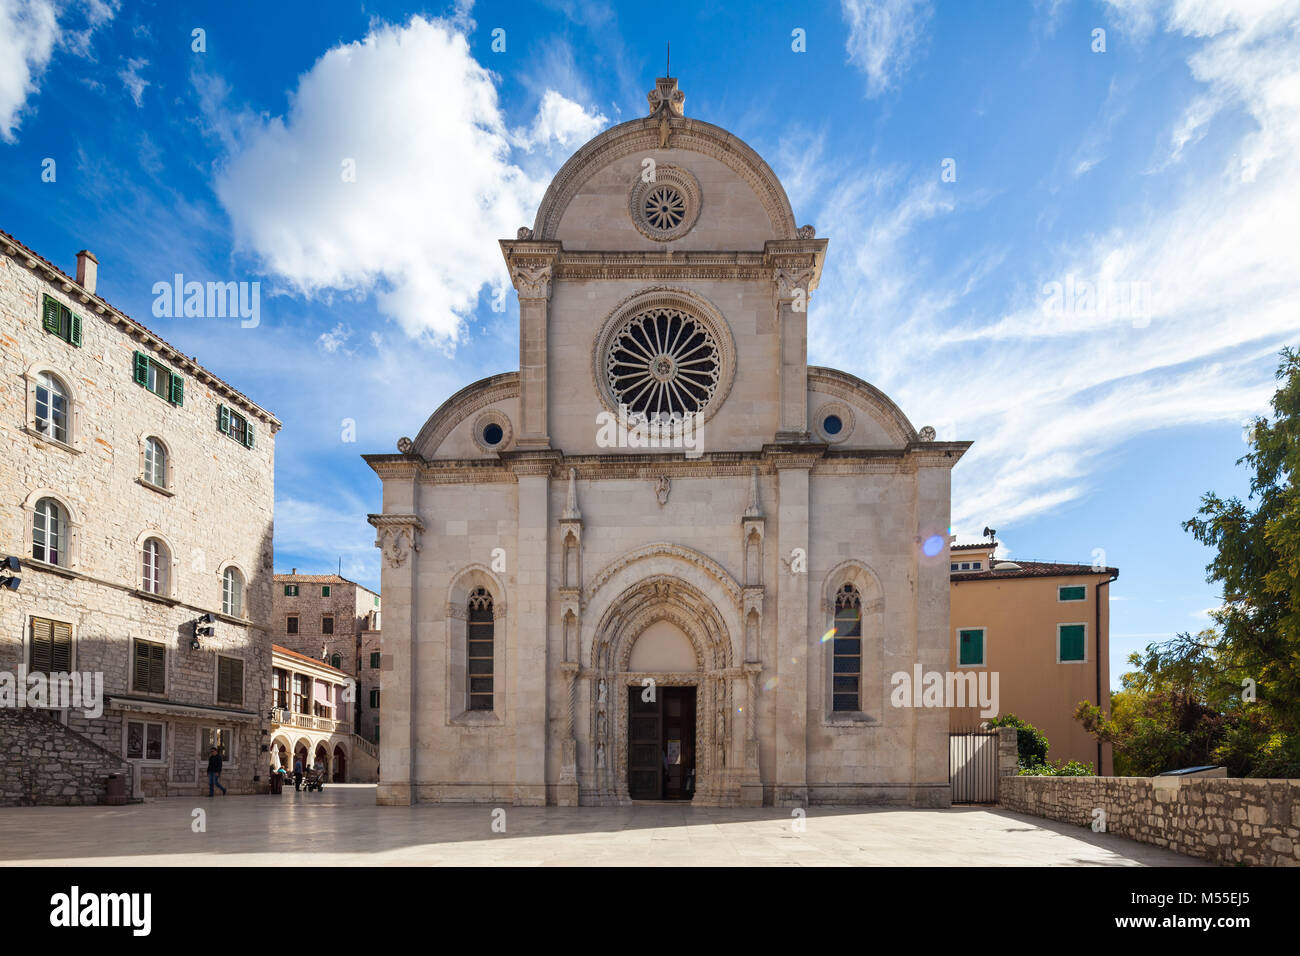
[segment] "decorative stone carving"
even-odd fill
[[[533,231],[530,227],[522,226],[517,230],[517,239],[521,241],[527,241],[533,239]]]
[[[410,514],[373,514],[368,517],[369,523],[376,528],[375,546],[380,549],[389,566],[395,569],[404,566],[411,554],[420,550],[419,536],[424,530],[424,525],[418,516]]]
[[[742,518],[763,518],[759,495],[758,468],[755,464],[751,469],[751,476],[748,502]]]
[[[511,277],[520,299],[550,299],[551,283],[554,268],[548,263],[522,263],[512,266]]]
[[[665,475],[661,475],[656,482],[656,495],[658,502],[661,507],[665,505],[668,501],[671,488],[671,482],[669,477]]]
[[[659,164],[655,167],[653,180],[646,182],[638,176],[629,193],[629,214],[638,231],[650,239],[665,242],[679,238],[689,232],[698,219],[702,206],[702,196],[698,180],[689,170],[675,165]]]
[[[581,520],[581,513],[578,506],[576,488],[576,468],[570,467],[568,471],[568,483],[565,508],[560,520],[568,521]]]
[[[918,433],[919,439],[924,442],[930,442],[935,440],[936,436],[936,430],[933,426],[927,425],[921,428]]]
[[[404,454],[410,454],[413,447],[413,441],[408,437],[404,436],[398,439],[397,446],[399,453]]]
[[[511,444],[513,437],[513,428],[509,417],[499,408],[488,408],[476,416],[471,426],[471,436],[478,447],[485,452],[499,452],[507,449]],[[501,431],[500,439],[494,444],[489,444],[485,435],[485,431],[489,425],[496,425]]]
[[[815,274],[815,269],[811,267],[805,268],[777,268],[774,273],[774,281],[777,287],[777,294],[780,299],[791,299],[795,297],[797,290],[802,290],[805,296],[810,290],[810,283]]]
[[[662,112],[678,117],[684,116],[684,92],[679,89],[677,79],[672,77],[661,77],[656,79],[656,87],[647,94],[650,116]]]
[[[811,225],[803,225],[797,229],[797,237],[802,240],[807,240],[814,239],[816,235],[816,229]]]

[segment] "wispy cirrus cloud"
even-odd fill
[[[933,11],[928,0],[841,0],[841,13],[850,30],[845,44],[849,61],[867,77],[867,96],[875,98],[894,85],[909,65],[922,36],[922,32]]]
[[[970,534],[989,522],[1003,529],[1088,494],[1111,455],[1136,437],[1178,425],[1235,424],[1267,408],[1278,348],[1300,337],[1300,247],[1290,233],[1300,211],[1300,63],[1300,2],[1242,5],[1223,0],[1172,3],[1118,3],[1124,26],[1133,30],[1163,28],[1192,43],[1186,66],[1199,88],[1168,116],[1166,167],[1187,163],[1197,149],[1198,174],[1172,180],[1164,203],[1116,207],[1107,229],[1005,254],[1005,250],[982,250],[959,262],[928,258],[928,240],[952,218],[971,215],[970,202],[942,191],[930,171],[910,176],[905,170],[858,172],[830,195],[816,218],[841,245],[848,238],[853,267],[829,269],[813,307],[812,357],[860,372],[891,394],[917,424],[934,423],[942,436],[976,441],[954,475],[953,528]],[[1080,299],[1051,309],[1050,284],[1076,282],[1112,292],[1108,309]],[[995,268],[1008,291],[993,311],[971,294],[972,282]],[[1086,133],[1076,157],[1099,156],[1109,124]],[[845,341],[873,343],[863,354],[846,356]],[[954,388],[970,398],[954,405]],[[1219,114],[1237,121],[1215,126]]]

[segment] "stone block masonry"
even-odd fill
[[[132,790],[131,767],[129,763],[66,727],[45,712],[27,709],[0,709],[0,805],[15,806],[50,805],[85,805],[102,803],[106,792],[106,779],[110,773],[124,773],[127,793]]]
[[[1105,813],[1105,831],[1223,865],[1300,866],[1300,780],[1235,778],[1121,777],[1013,777],[1000,780],[999,803],[1006,809],[1083,826],[1092,826],[1098,809]]]

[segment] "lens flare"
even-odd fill
[[[836,628],[833,627],[825,633],[820,639],[820,643],[826,643],[833,639],[836,633]]]
[[[923,551],[926,556],[933,557],[937,555],[942,551],[944,544],[944,538],[939,535],[932,535],[923,542]]]

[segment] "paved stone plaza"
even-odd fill
[[[1196,866],[1202,861],[1087,829],[988,808],[931,809],[813,808],[802,833],[793,832],[790,810],[698,808],[677,804],[644,804],[621,808],[504,808],[506,833],[492,832],[492,806],[376,807],[374,785],[335,785],[321,793],[164,799],[124,807],[0,808],[0,865],[589,865],[658,866],[865,865]],[[192,810],[206,809],[206,833],[192,832]]]

